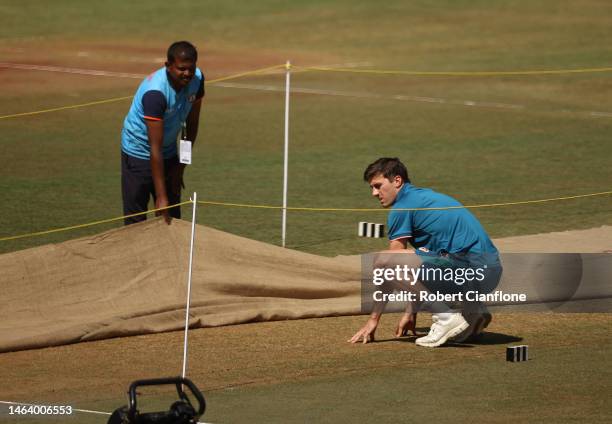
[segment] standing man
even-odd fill
[[[185,165],[179,162],[177,148],[177,139],[184,125],[183,138],[194,144],[197,136],[202,99],[204,95],[204,75],[196,65],[198,55],[195,47],[187,41],[174,42],[168,49],[165,66],[146,77],[139,87],[124,122],[121,147],[122,153],[122,194],[124,216],[146,211],[150,195],[153,195],[156,209],[179,203]],[[171,217],[180,218],[180,206],[158,212],[157,215],[163,215],[169,225]],[[146,214],[124,219],[126,225],[146,220]]]
[[[415,187],[410,182],[406,168],[398,158],[380,158],[365,169],[364,180],[369,183],[373,196],[378,198],[383,208],[391,208],[388,218],[389,238],[389,251],[402,254],[398,258],[400,262],[410,264],[411,268],[423,271],[418,281],[411,282],[413,292],[464,293],[468,290],[477,290],[481,292],[490,292],[496,287],[501,277],[502,268],[497,250],[478,220],[455,199],[428,189]],[[474,303],[464,304],[462,313],[441,302],[434,302],[429,305],[433,321],[429,334],[416,340],[417,345],[428,347],[437,347],[454,337],[462,341],[481,332],[491,320],[491,316],[482,305]],[[354,343],[361,341],[365,343],[372,340],[384,308],[384,304],[376,306],[368,321],[348,342]],[[409,302],[406,312],[401,318],[396,328],[396,338],[411,332],[415,335],[416,315],[415,305],[419,302]],[[457,276],[466,274],[464,270],[471,269],[470,275],[477,276],[469,284],[462,280],[442,281],[424,270],[428,269],[448,271]],[[430,274],[435,277],[430,280],[422,276]],[[382,266],[394,265],[387,263]]]

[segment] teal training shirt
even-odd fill
[[[428,256],[446,253],[474,256],[480,258],[477,262],[494,262],[498,260],[498,252],[483,227],[474,215],[468,210],[464,208],[437,210],[411,211],[402,211],[396,209],[429,208],[440,208],[456,206],[462,206],[461,203],[451,197],[426,188],[421,188],[405,183],[399,192],[388,218],[388,234],[389,240],[396,240],[411,236],[410,243],[415,249],[417,254]]]
[[[125,119],[122,134],[122,151],[131,156],[142,159],[150,159],[150,150],[145,119],[163,120],[164,133],[162,150],[164,159],[168,159],[177,155],[177,140],[182,124],[186,119],[194,102],[203,96],[203,90],[204,76],[200,69],[196,68],[195,75],[188,85],[178,92],[172,87],[168,78],[166,68],[164,67],[145,78],[138,88],[129,111]],[[154,102],[154,107],[150,106]]]

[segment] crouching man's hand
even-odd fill
[[[404,336],[408,336],[411,331],[412,335],[416,336],[416,321],[417,313],[411,313],[407,312],[402,315],[399,321],[397,326],[395,336],[398,338]]]
[[[374,341],[374,334],[377,327],[380,316],[376,317],[372,316],[366,323],[352,338],[347,341],[353,343],[357,343],[361,340],[363,344]]]

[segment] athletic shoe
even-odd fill
[[[415,343],[420,346],[429,347],[436,347],[443,344],[452,337],[456,336],[465,330],[469,325],[460,313],[451,313],[449,319],[444,320],[434,319],[430,330],[427,336],[416,339]]]
[[[452,341],[458,343],[463,343],[473,338],[480,336],[483,330],[489,325],[492,320],[492,316],[489,312],[485,310],[485,312],[463,314],[464,319],[468,322],[469,325],[467,329],[466,329],[458,335],[453,338],[452,337]]]

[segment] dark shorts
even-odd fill
[[[469,259],[461,255],[445,254],[438,256],[422,256],[422,275],[420,280],[427,289],[433,293],[449,294],[464,293],[468,291],[477,291],[481,293],[490,293],[498,286],[503,270],[497,256],[484,258],[471,256]]]
[[[123,210],[124,216],[147,211],[150,197],[156,198],[150,163],[150,161],[133,157],[122,151],[121,158],[122,188]],[[166,178],[166,186],[169,205],[180,203],[180,193],[174,194],[169,188],[169,180]],[[125,226],[126,225],[146,220],[146,214],[141,215],[124,219]],[[166,170],[178,164],[178,156],[164,160],[164,166]],[[181,218],[180,206],[169,209],[170,216],[174,218]]]

